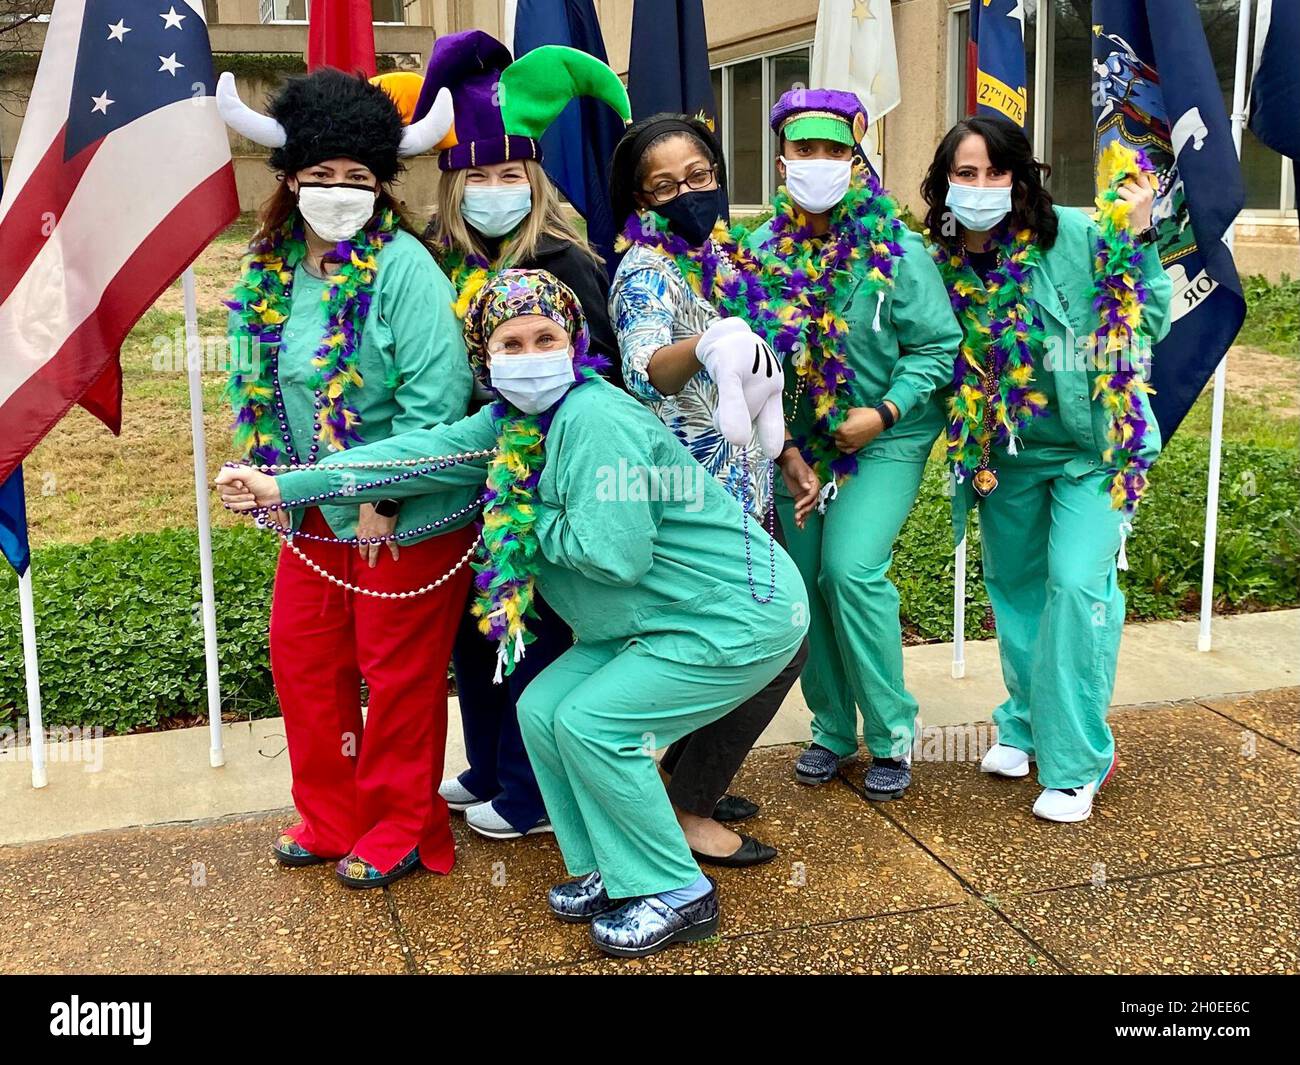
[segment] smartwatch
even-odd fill
[[[873,408],[881,417],[885,430],[891,429],[897,420],[892,409],[888,403],[882,402]]]
[[[1137,243],[1144,246],[1154,244],[1158,241],[1159,235],[1158,227],[1153,224],[1140,232],[1136,236]]]
[[[389,518],[394,517],[398,514],[400,507],[400,501],[396,499],[387,498],[376,501],[373,505],[376,513],[383,517]]]

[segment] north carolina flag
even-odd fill
[[[0,207],[0,464],[1,483],[73,404],[78,402],[117,433],[121,418],[120,345],[136,321],[214,236],[239,214],[228,136],[215,107],[212,57],[201,4],[181,0],[57,0]]]
[[[1021,127],[1025,127],[1028,104],[1027,73],[1024,44],[1025,0],[971,0],[969,18],[968,81],[968,113],[999,115],[1009,119]]]

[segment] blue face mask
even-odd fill
[[[986,232],[994,228],[1011,210],[1011,187],[980,187],[950,183],[945,203],[959,223],[967,229],[978,232]]]
[[[533,414],[540,413],[555,404],[576,382],[572,359],[572,349],[567,348],[558,351],[501,356],[492,359],[489,370],[492,385],[503,397],[524,413]]]
[[[491,238],[501,237],[513,230],[532,210],[532,190],[528,183],[515,185],[493,186],[465,186],[461,210],[465,221],[481,234]]]

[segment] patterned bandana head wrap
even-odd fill
[[[533,638],[527,629],[527,618],[537,616],[532,604],[540,551],[535,524],[538,512],[536,493],[546,461],[545,440],[551,423],[564,398],[541,413],[523,413],[502,397],[490,408],[497,439],[497,454],[489,465],[483,513],[482,558],[475,562],[475,599],[472,609],[481,632],[498,645],[496,682],[513,670]],[[472,367],[479,380],[490,386],[487,368],[488,341],[502,323],[524,315],[541,315],[561,325],[572,339],[575,382],[586,382],[609,364],[605,358],[588,353],[589,340],[585,317],[575,293],[547,271],[506,269],[487,281],[471,300],[464,321],[464,334]]]
[[[526,315],[541,315],[563,327],[572,339],[576,379],[582,379],[581,368],[604,369],[607,360],[588,354],[589,338],[586,319],[578,299],[571,289],[552,274],[541,270],[508,269],[500,272],[484,284],[470,301],[463,323],[464,337],[473,371],[482,384],[489,384],[487,362],[488,344],[494,331],[506,321]]]

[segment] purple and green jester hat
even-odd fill
[[[627,124],[632,112],[624,84],[609,66],[582,50],[560,45],[541,45],[515,60],[506,46],[482,30],[469,30],[440,37],[435,41],[415,115],[417,120],[431,108],[440,90],[450,89],[454,103],[454,127],[438,156],[440,169],[446,171],[526,159],[541,162],[540,138],[572,99],[586,95],[607,102]]]
[[[856,94],[846,90],[797,88],[784,92],[770,112],[770,126],[776,134],[790,140],[822,139],[857,147],[866,133],[868,122],[867,110]]]

